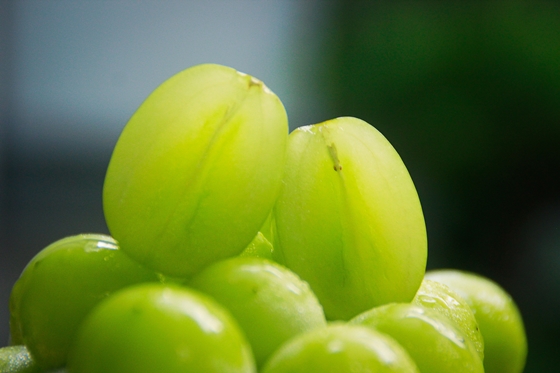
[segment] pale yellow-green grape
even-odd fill
[[[258,366],[262,364],[271,353],[287,340],[301,333],[325,326],[325,317],[321,306],[308,284],[291,271],[284,267],[267,259],[251,257],[236,257],[212,264],[193,277],[189,285],[211,296],[230,311],[240,325],[252,347]]]
[[[267,362],[261,373],[310,373],[314,372],[329,373],[419,373],[418,368],[407,352],[393,339],[387,335],[363,326],[335,323],[322,328],[299,334],[282,345],[271,357]]]
[[[205,64],[189,68],[168,79],[151,94],[127,123],[117,143],[108,167],[103,192],[103,205],[108,228],[125,252],[138,261],[167,275],[185,277],[191,275],[212,262],[237,255],[250,243],[265,221],[278,195],[285,158],[288,129],[286,112],[280,100],[261,81],[228,67],[210,64]]]
[[[482,361],[471,341],[456,327],[454,323],[440,313],[423,307],[407,303],[393,303],[374,308],[355,317],[349,323],[367,326],[386,334],[395,339],[410,355],[422,373],[484,373]]]
[[[272,260],[273,246],[265,236],[259,231],[253,240],[243,251],[239,256],[246,257],[256,257],[268,259]]]
[[[69,373],[182,373],[190,372],[211,373],[256,373],[255,362],[249,346],[237,323],[227,311],[212,299],[193,290],[175,285],[145,284],[129,287],[109,297],[92,310],[81,325],[69,356],[67,368]]]
[[[520,373],[524,370],[527,354],[527,339],[523,321],[520,311],[511,296],[499,285],[493,281],[481,275],[452,269],[438,270],[426,272],[426,278],[446,284],[453,290],[467,301],[472,310],[479,325],[484,342],[484,361],[485,373]]]
[[[129,258],[119,247],[112,237],[100,234],[82,234],[64,238],[53,243],[42,250],[29,262],[14,285],[10,297],[10,327],[13,338],[13,343],[26,345],[38,366],[44,369],[62,367],[66,362],[67,354],[79,325],[94,306],[114,292],[130,285],[143,282],[161,282],[163,277]]]
[[[341,117],[318,124],[298,128],[289,135],[288,153],[283,182],[284,186],[274,210],[276,234],[273,257],[297,273],[309,283],[323,305],[328,319],[348,319],[372,307],[391,302],[408,302],[412,300],[423,278],[427,256],[427,244],[425,223],[417,192],[405,165],[394,148],[382,134],[369,124],[357,118]]]
[[[484,359],[484,341],[474,314],[467,302],[460,296],[446,285],[439,282],[424,279],[412,303],[431,309],[442,314],[450,319],[463,333],[468,338],[472,341],[481,359]]]

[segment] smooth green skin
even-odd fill
[[[70,353],[67,369],[69,373],[178,373],[193,372],[216,373],[256,373],[254,360],[249,345],[233,317],[222,307],[210,298],[193,290],[174,285],[142,284],[124,289],[99,304],[90,314],[80,328],[73,348]]]
[[[23,345],[14,345],[0,348],[0,373],[38,373],[41,371],[34,360],[29,353],[28,349]]]
[[[465,299],[470,306],[479,325],[485,344],[484,348],[485,352],[484,365],[486,373],[522,373],[525,367],[528,345],[523,320],[519,310],[511,296],[499,285],[493,281],[478,274],[451,269],[430,271],[425,275],[427,279],[444,283]]]
[[[475,348],[481,359],[484,360],[484,341],[474,314],[467,302],[460,296],[446,285],[442,283],[426,279],[424,279],[417,293],[411,303],[433,310],[442,314],[455,323],[465,336],[472,341]]]
[[[253,240],[243,251],[239,256],[244,257],[257,257],[272,260],[273,246],[264,235],[259,231]]]
[[[333,373],[349,372],[356,373],[419,373],[418,369],[408,353],[393,339],[386,335],[372,329],[363,326],[343,324],[333,324],[326,327],[298,335],[284,344],[274,353],[261,371],[261,373],[308,373],[312,372]]]
[[[408,171],[396,151],[383,135],[368,123],[352,117],[342,117],[318,124],[298,128],[290,134],[288,142],[288,157],[285,169],[284,186],[274,210],[274,219],[277,237],[274,243],[274,259],[290,268],[309,283],[323,305],[328,319],[348,319],[375,306],[391,302],[408,302],[412,300],[423,278],[427,257],[427,243],[425,223],[418,196]]]
[[[103,199],[104,212],[109,230],[127,254],[148,266],[170,276],[188,277],[214,261],[238,255],[251,242],[269,214],[279,192],[285,159],[288,130],[287,116],[281,101],[261,81],[228,67],[210,64],[204,64],[189,68],[168,79],[149,96],[128,122],[118,140],[108,167],[104,184]]]
[[[68,350],[78,327],[88,312],[100,301],[121,288],[141,282],[161,280],[158,274],[133,261],[120,250],[116,242],[109,236],[98,234],[83,234],[65,238],[55,242],[40,251],[27,265],[13,287],[10,299],[10,326],[13,344],[25,344],[39,365],[44,368],[55,368],[65,365]]]
[[[284,342],[297,334],[325,326],[326,322],[322,307],[307,283],[303,281],[295,274],[286,268],[267,259],[251,257],[237,257],[216,263],[208,267],[192,279],[189,285],[211,296],[228,309],[236,319],[250,342],[258,365],[259,366]]]
[[[373,328],[389,335],[405,348],[415,362],[422,373],[484,373],[483,364],[472,342],[446,317],[435,311],[419,306],[406,303],[394,303],[374,308],[359,315],[350,321],[351,324],[358,324]]]

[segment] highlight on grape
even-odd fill
[[[527,342],[522,316],[510,295],[495,282],[477,274],[450,269],[426,272],[428,244],[426,228],[420,200],[408,170],[389,140],[370,124],[355,117],[340,117],[288,131],[288,117],[280,99],[259,79],[223,65],[203,64],[185,69],[161,84],[140,106],[121,132],[108,165],[102,195],[105,218],[110,234],[82,233],[60,239],[40,251],[22,271],[10,294],[10,345],[0,347],[0,373],[183,373],[187,372],[226,373],[383,372],[406,373],[522,373],[526,362]]]

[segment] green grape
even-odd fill
[[[28,349],[23,345],[15,345],[11,346],[0,348],[0,373],[38,373],[41,371],[34,360],[29,353]]]
[[[276,351],[266,363],[260,373],[307,373],[312,372],[335,373],[347,372],[358,373],[419,373],[418,369],[408,353],[393,338],[374,330],[363,326],[344,324],[329,324],[329,326],[300,334],[289,340]]]
[[[272,260],[273,246],[264,235],[259,231],[253,240],[243,251],[239,256],[246,257],[258,257]]]
[[[475,317],[468,303],[454,291],[444,284],[426,279],[424,279],[412,303],[433,310],[442,314],[454,322],[466,337],[472,341],[475,348],[481,359],[484,360],[484,341]]]
[[[372,307],[391,302],[408,302],[412,300],[423,278],[427,256],[426,228],[418,195],[408,172],[399,155],[383,135],[364,121],[349,117],[342,117],[318,124],[298,128],[290,134],[283,189],[275,206],[274,217],[277,238],[274,244],[274,259],[290,268],[308,282],[321,301],[328,319],[348,319]]]
[[[374,308],[359,315],[350,321],[351,324],[364,325],[373,328],[389,335],[405,348],[417,365],[420,371],[424,373],[484,373],[482,361],[473,344],[454,324],[454,323],[442,314],[420,306],[406,303],[393,303]]]
[[[296,275],[284,267],[267,259],[251,257],[237,257],[212,264],[192,279],[189,285],[211,296],[228,309],[236,319],[250,342],[258,365],[262,364],[269,355],[285,341],[302,332],[325,326],[326,322],[322,308],[309,286]]]
[[[181,373],[188,372],[221,373],[252,373],[256,371],[254,359],[248,343],[233,317],[222,307],[210,298],[192,290],[174,285],[150,284],[143,284],[129,287],[114,294],[96,306],[84,321],[79,330],[73,347],[70,351],[67,368],[69,373]]]
[[[145,265],[172,276],[188,277],[212,262],[237,255],[250,243],[269,214],[279,192],[285,159],[288,128],[286,112],[280,100],[261,81],[228,67],[210,64],[205,64],[189,68],[168,79],[151,94],[127,123],[115,147],[106,174],[103,193],[104,212],[109,230],[127,254]]]
[[[478,323],[484,342],[484,365],[486,373],[521,373],[525,367],[527,352],[527,340],[523,320],[519,310],[511,296],[500,286],[493,281],[478,274],[451,269],[431,271],[426,274],[426,278],[438,282],[444,283],[466,300],[471,308]]]
[[[100,301],[115,291],[132,284],[149,281],[159,281],[158,274],[145,268],[132,260],[119,249],[117,243],[109,236],[98,234],[83,234],[65,238],[51,244],[38,253],[25,268],[13,287],[10,299],[10,326],[12,337],[12,343],[25,344],[39,365],[44,368],[62,367],[66,361],[67,352],[76,330],[87,313]]]

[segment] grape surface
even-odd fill
[[[412,303],[438,312],[450,319],[463,333],[466,337],[472,341],[475,348],[482,360],[484,359],[484,341],[474,314],[469,305],[465,300],[443,283],[436,282],[431,280],[425,279],[422,283]]]
[[[69,356],[68,373],[176,373],[193,372],[216,373],[256,373],[255,362],[248,343],[233,317],[222,307],[210,298],[199,293],[179,286],[156,284],[142,284],[124,289],[99,304],[88,316],[80,328]]]
[[[418,368],[406,351],[391,337],[369,328],[361,326],[335,323],[323,328],[300,334],[290,340],[280,347],[267,362],[261,373],[306,373],[313,372],[336,373],[346,372],[359,373],[419,373]]]
[[[106,174],[103,191],[103,204],[106,221],[110,231],[126,253],[136,260],[167,275],[181,277],[188,277],[215,261],[238,255],[253,239],[268,216],[280,189],[285,157],[288,131],[287,116],[281,101],[261,81],[228,67],[212,64],[196,65],[179,73],[163,83],[145,100],[126,125],[115,146]]]
[[[258,364],[262,364],[270,354],[284,342],[297,334],[325,326],[326,322],[322,307],[307,283],[303,281],[295,274],[286,268],[274,262],[262,258],[248,257],[238,257],[218,262],[209,266],[191,280],[189,285],[211,296],[230,311],[240,325],[250,342]]]
[[[328,319],[346,320],[370,308],[391,302],[408,302],[412,300],[424,276],[427,257],[427,242],[424,218],[416,189],[406,168],[398,154],[386,138],[372,126],[357,118],[341,117],[318,124],[298,128],[290,134],[288,144],[288,158],[283,181],[284,185],[274,209],[275,234],[273,258],[288,267],[310,284],[323,306]]]
[[[387,334],[395,339],[399,344],[403,346],[415,362],[421,372],[432,373],[484,373],[482,362],[472,342],[446,317],[432,310],[419,306],[407,303],[394,303],[374,308],[359,315],[350,321],[350,323],[367,326]]]
[[[428,271],[425,278],[445,284],[465,299],[473,311],[485,343],[485,352],[484,365],[486,373],[520,373],[524,370],[527,354],[527,339],[524,324],[521,313],[511,296],[497,283],[481,275],[452,269]]]
[[[13,343],[25,344],[40,366],[44,368],[60,367],[65,364],[68,350],[72,343],[75,332],[87,313],[99,302],[114,292],[130,285],[142,282],[160,282],[158,274],[133,261],[120,250],[118,244],[109,236],[98,234],[83,234],[64,238],[53,243],[39,252],[28,264],[15,284],[10,297],[10,326]]]

